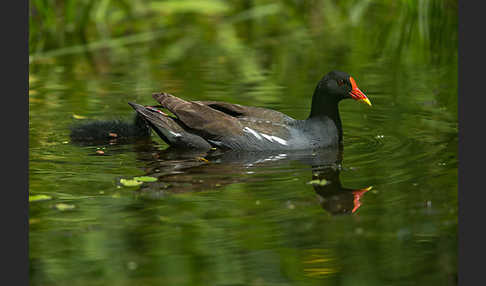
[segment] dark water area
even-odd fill
[[[245,6],[199,14],[176,12],[157,29],[120,41],[110,39],[100,45],[85,44],[38,53],[31,52],[29,90],[29,241],[30,283],[37,285],[457,285],[457,136],[457,7],[449,1],[343,1],[340,5],[330,1],[315,2],[315,7],[284,4],[262,4],[249,8]],[[70,126],[92,120],[132,120],[133,110],[126,102],[154,105],[153,92],[164,91],[188,100],[216,100],[275,109],[302,120],[308,116],[313,91],[320,78],[332,69],[346,71],[355,78],[360,88],[371,99],[372,107],[348,99],[340,103],[344,145],[343,151],[256,153],[209,151],[205,152],[187,152],[172,150],[153,132],[151,139],[93,145],[76,144],[69,139]],[[129,188],[119,182],[137,176],[154,176],[157,180]],[[133,23],[155,20],[135,18]]]

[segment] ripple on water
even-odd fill
[[[432,120],[425,112],[405,116],[403,120],[414,119],[417,124],[405,123],[407,128],[392,128],[386,127],[387,122],[381,122],[385,117],[379,119],[373,127],[365,128],[355,122],[347,125],[344,134],[344,166],[365,169],[381,169],[381,172],[374,174],[375,179],[381,179],[389,184],[410,180],[417,176],[421,169],[435,169],[431,172],[437,172],[437,164],[447,160],[441,158],[447,155],[447,149],[450,144],[455,144],[454,139],[457,133],[454,123],[449,121]],[[449,155],[449,159],[455,155]]]

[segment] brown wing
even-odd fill
[[[212,108],[207,105],[198,102],[186,101],[166,93],[155,93],[151,96],[156,100],[165,108],[174,114],[189,128],[195,131],[202,136],[211,139],[217,139],[226,136],[234,136],[243,134],[243,127],[238,119],[221,111]]]
[[[294,119],[280,112],[274,110],[258,107],[245,106],[237,104],[233,104],[225,102],[215,101],[194,101],[194,102],[202,104],[225,113],[231,116],[241,118],[248,118],[271,122],[279,124],[284,124]]]
[[[246,135],[263,138],[263,142],[267,141],[274,142],[280,139],[287,140],[290,138],[289,125],[296,120],[280,112],[273,110],[264,108],[247,106],[216,101],[198,101],[198,102],[237,118],[242,126],[243,130]]]

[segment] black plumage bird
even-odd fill
[[[225,149],[255,151],[272,150],[297,150],[336,147],[342,145],[342,127],[338,108],[338,104],[341,100],[350,98],[364,102],[371,106],[370,101],[357,86],[355,80],[345,72],[333,71],[323,77],[319,82],[314,92],[310,116],[304,120],[298,120],[277,111],[258,107],[252,107],[216,101],[187,101],[166,93],[153,93],[153,98],[158,101],[161,107],[170,111],[175,117],[169,115],[153,106],[144,106],[134,103],[129,103],[157,134],[168,144],[174,147],[198,149],[209,149],[215,147]]]

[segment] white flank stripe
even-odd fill
[[[276,142],[283,145],[288,145],[286,140],[283,139],[276,136],[273,136],[262,133],[259,133],[252,129],[248,127],[245,127],[243,130],[248,133],[250,133],[258,139],[261,140],[262,138],[262,136],[266,139],[272,142]]]
[[[256,138],[261,140],[262,138],[259,133],[258,133],[252,129],[247,127],[246,126],[243,130],[246,132],[248,132],[254,135]]]
[[[260,134],[265,138],[270,141],[273,141],[272,138],[273,137],[266,134],[262,133]]]
[[[288,145],[286,140],[283,139],[275,136],[271,136],[263,133],[260,134],[268,140],[274,142],[276,142],[283,145]]]
[[[172,135],[176,137],[180,137],[182,135],[179,133],[174,133],[176,132],[169,131]]]
[[[274,136],[272,136],[272,140],[273,139],[279,143],[283,145],[287,145],[287,141],[281,138]]]

